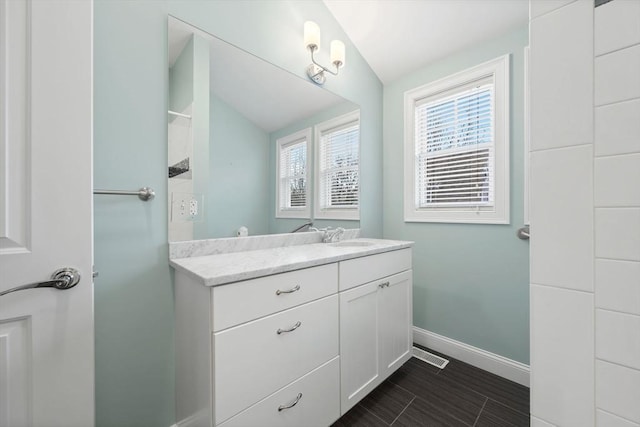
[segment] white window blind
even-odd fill
[[[405,114],[404,163],[404,217],[406,222],[426,222],[509,224],[509,110],[509,55],[505,55],[407,91],[404,95]]]
[[[417,101],[415,105],[415,205],[417,209],[459,206],[493,206],[494,202],[495,163],[494,130],[494,92],[493,81],[476,82],[470,87],[453,89],[448,92]]]
[[[359,199],[359,121],[356,120],[334,127],[320,131],[320,141],[318,165],[319,169],[319,199],[320,209],[353,209],[358,207]]]
[[[279,180],[279,204],[280,210],[297,209],[301,209],[306,207],[307,195],[307,179],[306,175],[307,151],[307,142],[305,138],[281,146],[279,156],[279,169],[280,173]]]

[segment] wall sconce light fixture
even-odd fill
[[[325,71],[334,75],[337,75],[340,68],[344,66],[345,60],[345,46],[343,42],[338,40],[332,40],[330,47],[330,56],[332,64],[335,68],[335,72],[328,68],[321,65],[314,60],[314,52],[320,49],[320,31],[319,27],[315,22],[307,21],[304,25],[304,42],[305,46],[311,53],[311,59],[312,63],[307,68],[307,74],[311,80],[320,85],[324,84],[326,79]]]

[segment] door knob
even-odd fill
[[[28,289],[43,288],[55,288],[59,290],[64,290],[69,289],[75,286],[79,283],[81,277],[78,270],[70,267],[66,267],[57,270],[52,274],[51,279],[47,281],[37,282],[16,287],[0,292],[0,296],[19,291]]]

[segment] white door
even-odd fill
[[[0,427],[39,426],[94,426],[94,352],[93,327],[92,236],[92,1],[0,0],[0,293],[21,285],[49,280],[55,270],[65,267],[74,267],[82,277],[76,286],[67,290],[48,288],[24,290],[0,295]]]

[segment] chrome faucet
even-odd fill
[[[315,227],[310,227],[308,231],[322,232],[322,243],[329,243],[334,242],[334,239],[339,238],[345,231],[345,229],[341,227],[335,229],[331,229],[331,227],[327,227],[319,229]]]
[[[309,231],[313,231],[312,228],[313,222],[311,221],[309,221],[297,227],[290,232],[290,233],[294,233],[304,231],[302,230]]]
[[[333,230],[330,230],[330,227],[327,227],[327,230],[326,230],[324,235],[323,242],[326,243],[334,242],[334,239],[337,239],[339,241],[340,236],[344,235],[345,229],[341,227],[339,227]]]

